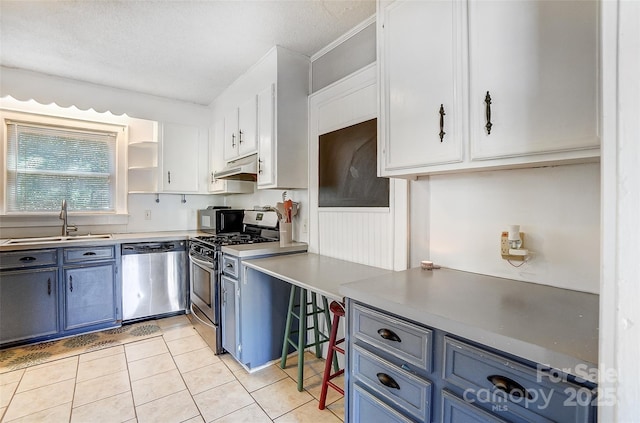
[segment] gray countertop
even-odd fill
[[[321,294],[332,299],[347,297],[430,327],[439,329],[537,363],[544,364],[596,383],[598,354],[599,295],[448,269],[425,270],[418,268],[397,272],[349,262],[315,254],[307,253],[248,260],[242,261],[246,266]]]
[[[68,247],[94,245],[100,245],[117,244],[133,242],[160,241],[166,241],[180,239],[188,239],[192,237],[210,234],[194,230],[192,231],[173,231],[147,232],[112,234],[112,238],[106,238],[82,239],[82,237],[69,241],[47,242],[29,242],[17,244],[4,244],[9,239],[0,239],[0,252],[5,251],[13,251],[34,249],[51,248]]]
[[[330,299],[335,299],[341,301],[343,297],[340,293],[340,284],[383,275],[389,275],[391,271],[310,253],[305,253],[250,260],[243,260],[244,265],[296,285],[320,294]]]
[[[398,272],[342,285],[339,291],[342,295],[425,325],[430,326],[526,359],[553,367],[595,382],[598,357],[599,295],[448,269],[428,270],[414,268],[406,271]]]
[[[308,244],[299,242],[293,242],[281,245],[279,241],[273,242],[264,242],[251,244],[231,245],[222,247],[222,252],[238,257],[244,258],[276,254],[282,254],[303,252],[307,251]]]

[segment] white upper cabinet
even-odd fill
[[[243,102],[238,106],[233,108],[226,114],[224,119],[225,125],[224,157],[225,161],[231,161],[257,152],[256,124],[257,110],[256,99],[256,95],[251,95],[249,99]]]
[[[225,168],[225,161],[222,152],[224,143],[225,135],[224,131],[225,123],[224,119],[220,119],[210,130],[209,149],[208,160],[209,160],[207,180],[208,180],[208,193],[215,194],[225,194],[248,193],[254,192],[255,183],[247,181],[234,181],[215,178],[215,173]]]
[[[458,34],[461,16],[457,2],[441,1],[436,2],[400,0],[392,3],[379,2],[378,27],[379,33],[381,118],[380,149],[383,159],[383,175],[389,176],[415,168],[437,164],[457,162],[462,161],[462,129],[463,99],[460,91],[462,54]]]
[[[415,175],[478,169],[532,166],[544,164],[595,161],[599,156],[599,123],[598,2],[551,0],[487,1],[474,0],[429,1],[398,0],[394,2],[378,1],[378,55],[380,104],[379,119],[379,173],[383,176],[411,177]]]
[[[212,104],[214,122],[224,119],[223,155],[225,162],[248,156],[257,152],[258,167],[257,188],[280,189],[307,188],[308,183],[308,165],[307,120],[310,60],[306,57],[277,46],[269,51],[264,57],[222,93]]]
[[[514,1],[470,1],[469,6],[470,113],[471,159],[485,159],[599,147],[598,124],[598,1]],[[491,130],[486,129],[490,107]],[[484,102],[488,92],[491,99],[489,106]]]
[[[275,85],[271,85],[258,94],[258,146],[259,150],[257,183],[259,187],[265,187],[272,186],[275,182],[275,169],[274,144],[275,140],[274,127],[274,114]]]
[[[193,193],[198,192],[200,174],[199,157],[201,153],[200,144],[201,133],[198,127],[168,123],[163,123],[161,133],[161,153],[162,161],[161,184],[163,192],[184,193]]]

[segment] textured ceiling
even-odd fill
[[[243,1],[209,0],[205,1],[153,0],[124,1],[102,0],[62,1],[0,0],[0,65],[8,67],[22,69],[118,88],[207,105],[226,87],[244,72],[276,44],[310,56],[376,12],[374,0],[345,1],[335,0]]]

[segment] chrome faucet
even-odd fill
[[[67,220],[68,216],[67,211],[67,204],[66,199],[62,199],[61,211],[59,217],[59,219],[63,220],[62,232],[62,236],[69,236],[69,232],[76,231],[78,230],[77,226],[73,225],[69,225]]]

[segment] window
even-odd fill
[[[5,212],[9,214],[52,212],[60,210],[62,199],[67,199],[69,211],[88,213],[114,213],[118,212],[117,195],[118,144],[119,139],[125,131],[122,126],[73,120],[43,117],[25,114],[16,118],[4,113],[6,160]]]

